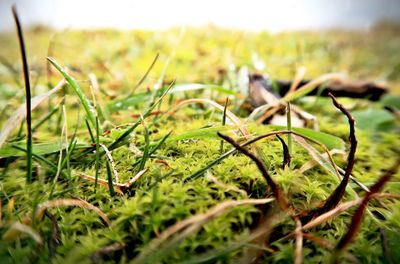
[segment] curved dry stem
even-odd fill
[[[66,206],[77,206],[81,208],[84,208],[89,209],[94,211],[103,219],[105,223],[109,226],[111,223],[107,215],[102,211],[100,209],[85,201],[80,199],[59,199],[55,200],[47,201],[46,202],[39,204],[39,205],[36,212],[36,220],[40,220],[43,216],[46,209],[55,207]]]
[[[286,94],[282,99],[282,101],[287,102],[289,102],[296,99],[301,97],[307,94],[313,90],[318,86],[330,80],[336,80],[336,79],[340,80],[344,79],[345,75],[340,73],[328,73],[330,74],[326,74],[322,75],[315,79],[310,82],[309,82],[298,89],[291,93]]]
[[[105,145],[100,143],[99,145],[102,147],[106,154],[107,158],[109,161],[110,162],[114,177],[116,182],[119,182],[119,175],[117,170],[116,169],[115,163],[112,156],[111,151],[109,151],[107,147]]]
[[[18,222],[13,222],[7,231],[3,234],[2,239],[5,241],[12,241],[16,238],[17,238],[19,234],[24,233],[28,235],[39,244],[42,244],[42,239],[41,237],[36,231],[32,229],[32,227],[24,223]]]
[[[306,68],[303,66],[299,68],[298,69],[296,73],[295,77],[292,82],[289,90],[288,93],[289,94],[295,91],[298,86],[303,79],[305,75],[306,71]]]
[[[297,216],[295,219],[296,224],[295,235],[295,258],[294,263],[297,264],[301,264],[302,262],[302,256],[303,238],[302,225],[300,220]]]
[[[343,197],[347,185],[355,162],[355,154],[357,146],[357,141],[355,135],[355,121],[350,112],[341,105],[332,94],[328,94],[332,99],[334,105],[347,117],[349,124],[350,129],[349,133],[350,149],[347,160],[347,166],[345,170],[345,173],[342,180],[339,185],[334,191],[326,200],[322,207],[319,208],[315,211],[310,212],[310,218],[314,217],[315,215],[319,215],[330,210],[336,206],[340,201]]]
[[[178,238],[173,241],[179,241],[192,233],[197,230],[201,226],[225,212],[227,210],[236,206],[245,205],[259,205],[268,203],[276,199],[273,198],[268,198],[266,199],[250,199],[235,201],[226,201],[213,207],[204,213],[197,214],[175,224],[168,228],[163,232],[156,238],[151,241],[145,249],[141,251],[140,255],[134,259],[132,263],[143,263],[149,256],[153,252],[159,249],[161,245],[174,235],[177,235]]]
[[[286,196],[272,178],[269,174],[265,167],[263,163],[259,158],[249,151],[241,146],[231,138],[218,132],[217,134],[226,141],[232,145],[239,151],[250,158],[251,159],[256,163],[257,167],[262,174],[264,178],[267,182],[271,189],[273,194],[276,199],[278,204],[282,211],[287,211],[289,207],[289,203]]]
[[[366,194],[364,198],[363,198],[359,207],[356,211],[353,216],[348,230],[339,242],[336,248],[338,252],[345,250],[346,248],[352,241],[355,237],[360,227],[363,217],[363,215],[366,209],[367,205],[369,201],[375,193],[379,192],[383,187],[397,171],[400,165],[400,159],[398,159],[396,163],[371,187],[371,191]]]
[[[278,135],[275,136],[278,138],[282,145],[283,153],[283,160],[282,167],[284,170],[286,166],[290,166],[291,157],[289,151],[288,147],[283,139]]]
[[[357,199],[347,202],[343,203],[339,205],[333,209],[313,219],[304,225],[302,227],[302,231],[306,231],[333,219],[342,213],[353,207],[361,204],[361,203],[364,198],[357,198]],[[372,195],[371,194],[371,198],[378,199],[400,199],[400,195],[395,194],[383,193],[376,193]],[[291,237],[296,233],[292,232],[291,232],[274,241],[275,242],[280,242]],[[305,234],[307,233],[302,233]]]
[[[337,166],[334,161],[333,158],[328,149],[325,145],[316,140],[293,131],[285,130],[280,130],[282,131],[277,131],[271,132],[261,135],[249,140],[240,146],[242,146],[243,147],[254,143],[262,139],[273,136],[279,135],[292,134],[298,136],[315,144],[316,144],[321,147],[328,156],[330,162],[335,169],[338,176],[340,174],[337,170]]]

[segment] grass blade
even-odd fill
[[[96,111],[92,104],[86,96],[74,78],[69,75],[53,58],[47,58],[47,59],[63,76],[67,82],[77,95],[85,110],[86,114],[87,117],[93,127],[97,126],[96,125],[96,122],[95,117],[97,116]]]
[[[114,197],[115,195],[115,193],[113,185],[112,173],[110,165],[110,162],[106,162],[107,175],[109,190],[111,197]]]
[[[142,119],[140,118],[130,127],[120,136],[113,142],[108,146],[108,148],[110,151],[118,147],[120,143],[124,141],[136,128],[141,122]],[[163,98],[168,92],[171,88],[173,84],[172,82],[169,87],[161,94],[161,96],[157,99],[150,105],[142,116],[144,117],[142,118],[146,118],[159,103],[161,103],[161,102]]]
[[[26,104],[24,104],[19,107],[7,121],[2,130],[0,134],[0,148],[3,146],[11,132],[20,124],[23,119],[25,115]],[[36,96],[31,99],[31,108],[30,106],[31,111],[35,109],[38,105],[50,96],[61,89],[64,83],[62,79],[55,87],[49,91],[43,94],[39,95]]]
[[[330,73],[321,76],[306,84],[293,92],[287,94],[281,99],[285,102],[290,102],[299,98],[302,97],[310,92],[320,85],[330,80],[342,80],[344,77],[344,75],[339,73]]]
[[[32,153],[32,157],[38,161],[43,163],[47,165],[53,172],[57,172],[57,166],[52,163],[52,162],[45,158],[40,155],[39,155],[34,152]],[[26,152],[26,149],[23,148],[17,145],[14,145],[13,143],[12,147],[13,147],[20,150],[21,151]],[[61,171],[61,174],[67,179],[69,178],[69,174],[68,176],[64,171]]]
[[[229,125],[231,126],[216,126],[201,128],[190,130],[184,133],[169,137],[166,141],[169,142],[182,140],[193,139],[218,139],[217,132],[228,131],[238,129],[238,126],[234,125]]]
[[[287,130],[290,131],[292,130],[291,117],[291,111],[290,102],[288,102],[287,105]],[[287,136],[288,143],[288,147],[289,157],[292,153],[292,135],[290,132]]]
[[[239,95],[234,91],[217,85],[209,84],[190,83],[188,84],[183,84],[175,85],[172,90],[171,88],[171,93],[181,92],[199,90],[207,90],[205,89],[214,90],[225,94],[234,95]]]
[[[15,4],[14,6],[13,4],[12,9],[13,16],[16,24],[21,54],[23,67],[24,79],[25,83],[26,101],[26,116],[27,142],[26,146],[27,152],[26,151],[27,169],[27,181],[28,183],[32,182],[32,132],[31,109],[31,91],[29,74],[29,70],[26,53],[25,46],[22,29],[17,12]]]
[[[223,113],[222,122],[222,126],[225,126],[226,122],[226,113],[228,102],[229,101],[228,96],[225,101]],[[221,155],[223,153],[224,141],[225,140],[221,140],[220,145],[220,151]]]
[[[305,136],[319,142],[319,143],[324,145],[330,150],[334,149],[343,150],[345,145],[343,140],[340,138],[330,134],[305,128],[299,128],[293,127],[292,131],[304,136]],[[286,129],[286,126],[268,125],[272,128],[280,130]]]
[[[206,99],[198,98],[193,98],[191,99],[185,100],[181,102],[177,105],[171,110],[170,110],[168,114],[171,115],[173,114],[184,106],[195,103],[199,103],[211,105],[213,107],[221,111],[222,112],[224,112],[224,107],[214,101]],[[240,131],[244,137],[248,137],[251,135],[250,134],[245,127],[245,126],[239,118],[229,110],[226,110],[226,115],[233,123],[237,125]]]
[[[100,135],[98,118],[96,116],[96,142],[96,149],[95,166],[95,186],[94,188],[96,193],[96,191],[98,180],[98,178],[100,166],[100,151],[99,153],[100,138],[99,140]]]
[[[33,126],[32,131],[34,131],[38,129],[42,124],[48,120],[59,110],[59,106],[54,107],[48,114],[47,114]]]
[[[143,117],[141,117],[142,119],[142,124],[144,128],[145,148],[144,146],[143,154],[139,167],[139,171],[141,171],[144,169],[147,159],[148,161],[149,155],[149,143],[150,145],[149,133],[148,129],[144,121]]]
[[[160,54],[160,52],[157,52],[157,53],[151,64],[145,73],[135,86],[133,89],[127,97],[129,97],[133,95],[136,90],[146,79],[148,75],[154,66],[158,59]]]

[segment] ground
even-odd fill
[[[277,34],[240,32],[213,27],[203,28],[175,29],[157,32],[71,31],[56,32],[38,27],[25,32],[33,96],[45,93],[63,78],[59,70],[45,60],[47,56],[54,58],[55,64],[68,68],[65,74],[74,78],[65,88],[45,100],[32,112],[33,134],[33,181],[27,183],[24,122],[14,124],[14,129],[0,150],[1,164],[0,263],[50,262],[59,263],[121,262],[146,263],[248,263],[255,255],[258,262],[287,263],[295,259],[295,236],[285,237],[296,229],[295,215],[317,207],[332,193],[340,181],[326,157],[321,157],[325,147],[314,143],[288,142],[288,135],[281,136],[290,147],[291,163],[283,169],[282,144],[275,136],[258,142],[248,149],[261,159],[269,174],[288,199],[291,209],[283,213],[275,201],[265,199],[274,197],[273,191],[251,158],[236,152],[213,165],[232,146],[217,136],[217,130],[243,143],[246,139],[240,128],[248,132],[247,139],[270,132],[288,129],[245,120],[250,113],[241,107],[247,91],[238,78],[245,67],[250,71],[267,74],[272,78],[293,80],[299,66],[307,67],[306,79],[313,79],[324,74],[336,72],[346,73],[351,79],[385,81],[391,92],[380,101],[374,103],[364,99],[337,98],[356,118],[356,135],[358,143],[352,175],[369,189],[398,159],[400,147],[398,118],[383,107],[399,108],[400,86],[400,36],[398,27],[382,24],[367,32],[336,31],[283,33]],[[340,261],[368,263],[393,263],[400,258],[396,249],[400,244],[397,234],[400,230],[399,173],[395,173],[379,192],[385,194],[369,202],[358,232],[342,254]],[[331,98],[315,97],[300,97],[292,102],[317,117],[320,132],[298,131],[327,146],[338,166],[346,169],[350,144],[348,140],[350,127],[344,115],[332,104]],[[0,96],[0,122],[3,132],[6,123],[25,99],[17,35],[10,33],[1,35]],[[320,263],[340,256],[334,249],[352,226],[358,204],[306,231],[300,254],[305,263]],[[351,180],[340,205],[366,196],[366,191]],[[224,104],[229,97],[227,107],[239,121],[222,123]],[[141,175],[128,189],[117,184],[126,183],[137,175]],[[253,239],[258,228],[264,229],[261,242]],[[323,164],[306,169],[304,165],[316,160]],[[98,184],[86,176],[95,177],[98,169]],[[86,107],[96,106],[96,115]],[[191,98],[202,99],[189,104]],[[171,112],[180,103],[182,107]],[[238,205],[239,200],[248,204]]]

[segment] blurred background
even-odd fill
[[[305,79],[313,79],[323,74],[335,72],[345,73],[352,79],[386,83],[396,93],[400,93],[400,0],[338,0],[334,1],[302,0],[263,1],[259,0],[234,1],[220,0],[187,1],[181,0],[158,1],[98,0],[0,0],[0,79],[5,83],[19,78],[16,74],[20,73],[20,57],[14,22],[11,13],[11,5],[15,3],[23,25],[32,77],[39,87],[42,82],[55,81],[58,77],[46,63],[46,57],[51,56],[70,69],[85,87],[88,82],[88,73],[95,73],[101,85],[106,87],[110,94],[116,89],[119,93],[131,89],[132,83],[139,82],[158,52],[158,60],[147,79],[150,88],[165,70],[165,81],[212,83],[222,84],[245,66],[251,72],[269,74],[272,78],[292,80],[300,66],[307,68]]]
[[[164,29],[183,25],[194,26],[202,26],[210,23],[218,26],[255,31],[265,30],[271,32],[276,32],[298,30],[317,30],[331,28],[340,28],[365,30],[370,28],[375,24],[383,21],[400,22],[400,0],[339,0],[331,1],[309,0],[291,0],[273,1],[251,0],[242,1],[214,0],[193,1],[175,0],[164,1],[150,0],[143,1],[131,0],[87,0],[83,1],[79,0],[1,0],[0,5],[0,31],[13,30],[13,22],[10,11],[11,4],[16,3],[25,26],[44,25],[61,30],[67,28],[83,28],[87,29],[100,28],[131,29]]]

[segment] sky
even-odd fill
[[[69,0],[0,0],[0,31],[9,31],[14,30],[14,22],[12,18],[10,8],[12,4],[16,3],[20,18],[24,26],[39,24],[47,25],[61,30],[68,28],[106,28],[129,29],[163,29],[179,26],[199,26],[211,23],[219,26],[254,31],[266,30],[272,32],[290,31],[291,30],[335,28],[366,29],[380,20],[390,20],[400,22],[400,0],[256,0],[198,0],[194,1],[188,0]]]

